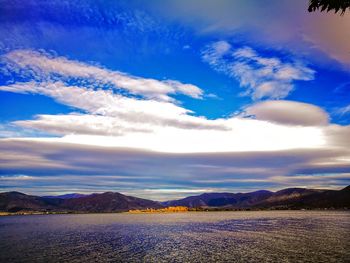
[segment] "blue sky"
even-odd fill
[[[278,189],[288,187],[314,187],[339,189],[349,184],[350,178],[350,92],[350,33],[347,29],[350,22],[349,13],[342,16],[329,13],[307,13],[307,1],[214,1],[68,1],[4,1],[0,2],[0,159],[0,191],[16,190],[36,194],[56,194],[72,192],[92,192],[117,191],[128,194],[162,200],[211,191],[249,191],[259,189]]]

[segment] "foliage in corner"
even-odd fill
[[[350,10],[350,0],[310,0],[309,5],[308,11],[311,12],[313,12],[317,10],[320,10],[321,12],[326,11],[326,12],[333,11],[336,13],[340,12],[341,15],[345,15],[344,14],[347,8],[348,9]]]

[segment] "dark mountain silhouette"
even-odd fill
[[[160,208],[170,206],[185,206],[191,208],[226,209],[308,209],[327,208],[342,209],[346,208],[350,209],[350,186],[340,190],[332,190],[293,188],[284,189],[276,192],[272,192],[263,190],[247,193],[207,193],[196,196],[187,197],[183,199],[164,202],[163,203],[124,195],[119,193],[111,192],[79,196],[79,194],[67,195],[56,197],[43,197],[28,195],[17,192],[10,192],[0,193],[0,211],[7,212],[27,212],[31,211],[44,212],[120,212],[137,209]]]
[[[164,202],[161,204],[168,206],[176,206],[199,207],[214,207],[233,206],[241,208],[251,207],[254,204],[259,201],[267,198],[273,195],[273,192],[263,190],[257,191],[249,193],[208,193],[202,194],[198,196],[191,196],[183,199]]]
[[[249,208],[254,209],[300,209],[304,208],[308,209],[319,208],[335,208],[339,209],[344,208],[350,208],[350,186],[338,191],[334,190],[309,189],[301,188],[290,188],[281,190],[276,192],[264,191],[259,191],[248,193],[239,193],[235,194],[229,193],[211,193],[187,197],[183,199],[164,202],[162,204],[166,206],[186,206],[191,208],[208,207],[239,209],[245,209]]]
[[[28,195],[18,192],[6,192],[4,193],[0,193],[0,211],[15,212],[26,210],[29,211],[49,211],[58,210],[58,207],[63,203],[63,199],[46,198],[35,196]]]
[[[159,203],[154,201],[128,196],[119,193],[109,192],[99,194],[94,194],[84,197],[77,198],[65,199],[61,206],[63,208],[72,211],[97,212],[105,212],[126,211],[135,209],[158,208],[164,207]]]
[[[118,212],[127,211],[131,209],[162,208],[160,203],[154,201],[128,196],[118,193],[109,192],[100,194],[95,194],[79,197],[65,198],[42,197],[27,195],[17,192],[7,192],[3,193],[0,193],[0,211],[13,212],[28,211],[51,212]]]
[[[343,189],[339,191],[335,191],[329,190],[323,192],[318,195],[317,194],[313,195],[310,195],[304,198],[303,203],[306,206],[324,208],[332,207],[336,208],[340,208],[345,207],[350,208],[350,186],[348,186]]]
[[[293,207],[302,205],[306,199],[310,196],[320,197],[320,194],[324,193],[327,190],[319,190],[300,188],[287,188],[289,189],[284,189],[276,192],[274,193],[269,197],[265,199],[260,200],[255,203],[254,206],[263,207],[276,207],[280,206]]]

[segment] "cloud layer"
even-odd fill
[[[350,169],[348,149],[305,149],[263,152],[192,153],[188,154],[178,153],[162,153],[138,149],[81,145],[56,141],[41,141],[17,139],[2,139],[0,143],[1,156],[0,161],[2,167],[0,176],[1,190],[14,189],[35,193],[72,192],[78,191],[91,192],[99,192],[108,190],[119,191],[129,194],[162,200],[184,196],[191,194],[212,191],[248,191],[257,189],[277,189],[285,187],[302,187],[339,188],[350,183]]]

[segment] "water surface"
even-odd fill
[[[41,215],[0,217],[0,262],[350,262],[350,212],[328,211],[271,211],[255,212],[198,212],[166,214],[97,214],[75,215]]]

